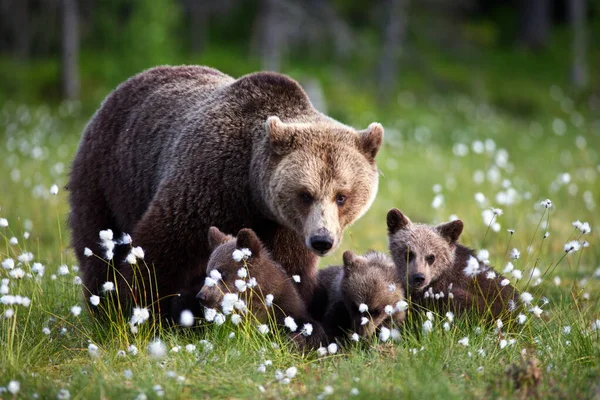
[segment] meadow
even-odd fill
[[[344,242],[334,254],[320,261],[322,266],[340,263],[343,250],[387,250],[385,215],[392,206],[400,209],[415,222],[437,223],[460,217],[466,225],[461,242],[484,255],[520,289],[534,296],[515,324],[486,322],[473,316],[456,317],[434,314],[424,317],[411,309],[412,328],[335,349],[331,347],[303,354],[293,351],[282,332],[259,333],[253,321],[235,325],[228,319],[221,325],[199,320],[194,328],[168,328],[141,321],[135,334],[130,331],[130,315],[103,322],[92,320],[87,309],[95,306],[83,297],[75,258],[69,246],[68,193],[64,188],[79,138],[91,111],[75,102],[52,106],[6,101],[0,111],[0,263],[0,398],[252,398],[521,398],[528,397],[593,398],[600,394],[600,252],[599,247],[600,167],[600,121],[558,85],[542,85],[538,92],[545,111],[527,119],[467,95],[401,91],[383,113],[356,94],[352,104],[342,106],[344,122],[361,128],[378,119],[386,129],[384,146],[377,159],[381,171],[379,195],[370,211],[346,231]],[[337,98],[345,98],[341,88]]]

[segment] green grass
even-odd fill
[[[20,397],[56,398],[60,389],[68,389],[72,398],[134,398],[141,392],[154,399],[163,391],[166,398],[244,398],[315,397],[326,393],[335,398],[352,397],[351,389],[358,389],[357,398],[462,398],[519,397],[536,394],[542,397],[592,398],[597,392],[600,367],[599,330],[592,330],[592,323],[600,317],[598,268],[600,264],[599,236],[600,178],[600,124],[588,110],[560,106],[571,101],[563,92],[540,84],[536,89],[549,110],[530,120],[508,114],[471,97],[446,94],[441,96],[406,91],[383,111],[377,111],[352,83],[342,82],[334,87],[326,85],[327,96],[335,102],[334,114],[347,117],[344,121],[361,128],[376,119],[386,126],[386,141],[377,161],[381,172],[379,196],[369,213],[347,230],[342,247],[320,265],[339,264],[343,250],[387,249],[385,216],[390,207],[398,207],[415,222],[439,223],[457,214],[466,224],[461,241],[472,248],[489,250],[491,262],[500,272],[509,260],[509,250],[519,248],[522,257],[512,263],[525,274],[517,286],[533,293],[537,305],[548,299],[541,319],[526,311],[527,323],[500,332],[475,318],[458,318],[447,332],[442,327],[445,316],[435,315],[431,334],[422,335],[419,321],[401,333],[399,342],[378,343],[377,338],[324,357],[290,351],[283,334],[259,335],[253,324],[215,326],[205,323],[195,329],[167,329],[142,325],[137,335],[131,334],[126,321],[96,322],[88,315],[73,268],[76,261],[69,247],[67,191],[63,190],[79,136],[90,113],[70,104],[56,108],[5,103],[0,111],[0,218],[6,218],[10,226],[1,229],[0,261],[31,251],[35,259],[16,265],[29,275],[35,261],[45,265],[45,275],[10,279],[9,293],[30,298],[30,307],[0,304],[0,386],[7,386],[10,380],[20,381]],[[502,208],[499,232],[492,231],[483,220],[481,212],[491,207]],[[148,344],[158,336],[166,343],[167,355],[161,359],[149,356]],[[274,371],[295,367],[299,370],[287,385],[276,381]],[[587,240],[590,246],[565,256],[563,245],[572,240]],[[543,283],[536,287],[526,285],[531,269],[536,266],[542,271]],[[593,231],[584,237],[571,225],[574,220],[589,221]],[[514,188],[512,204],[499,204],[496,195]],[[536,365],[515,374],[516,380],[506,371],[522,368],[521,358]],[[439,208],[432,208],[436,183],[444,199]],[[474,141],[487,142],[487,150],[480,154],[472,152]],[[139,354],[116,355],[133,344],[139,349]],[[548,212],[538,204],[549,197],[555,205]],[[69,274],[53,277],[61,264],[69,265]],[[454,155],[460,142],[470,149],[465,156]],[[90,342],[100,347],[97,358],[88,352]],[[267,360],[273,361],[264,374],[256,369]],[[84,308],[78,317],[70,313],[75,304]],[[482,206],[474,198],[479,191],[487,200]],[[53,183],[61,189],[56,196],[49,194]],[[1,267],[0,278],[9,278],[9,271]],[[478,184],[473,178],[480,173],[487,178]],[[463,337],[469,337],[468,348],[458,343]],[[184,347],[193,343],[197,349],[189,354]],[[14,310],[14,316],[4,317],[7,309]],[[502,339],[515,341],[501,348]],[[10,393],[0,392],[0,398],[11,398]],[[532,378],[539,369],[540,384]],[[9,242],[13,235],[19,241],[15,246]],[[508,164],[497,158],[508,154]],[[169,351],[175,346],[182,346],[178,352]],[[208,340],[210,350],[200,340]]]

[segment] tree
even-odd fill
[[[542,48],[546,46],[549,37],[551,25],[550,0],[520,0],[520,41],[522,45],[533,50]]]
[[[63,24],[62,33],[62,55],[61,59],[62,89],[64,98],[68,100],[75,100],[79,98],[80,89],[78,63],[79,47],[79,40],[78,13],[77,0],[62,0],[62,20]]]
[[[586,64],[586,48],[587,44],[586,29],[586,5],[585,0],[569,0],[569,20],[573,33],[572,40],[573,58],[571,68],[571,81],[576,87],[581,88],[585,86],[588,80]]]
[[[384,0],[384,10],[387,21],[382,26],[382,52],[378,67],[378,92],[380,101],[387,101],[391,96],[395,87],[398,70],[398,61],[401,53],[405,35],[407,19],[407,6],[408,0]]]

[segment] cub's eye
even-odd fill
[[[311,194],[307,192],[301,192],[300,195],[299,194],[301,200],[306,204],[310,204],[313,202],[313,198]]]
[[[435,256],[432,254],[427,256],[426,255],[425,259],[427,263],[431,265],[435,260]]]
[[[342,206],[346,203],[347,199],[347,196],[343,194],[338,194],[336,197],[336,203],[338,206]]]
[[[370,312],[371,316],[373,317],[377,317],[381,314],[381,310],[379,309],[374,309],[374,310]]]

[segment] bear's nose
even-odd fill
[[[319,252],[323,253],[329,250],[333,247],[333,238],[329,235],[316,235],[310,238],[310,243],[312,248]]]
[[[412,277],[412,283],[416,285],[418,285],[423,284],[423,283],[425,280],[425,276],[421,273],[414,273]]]
[[[205,302],[206,300],[206,294],[204,292],[200,291],[199,291],[196,296],[197,300],[198,298],[200,302]]]

